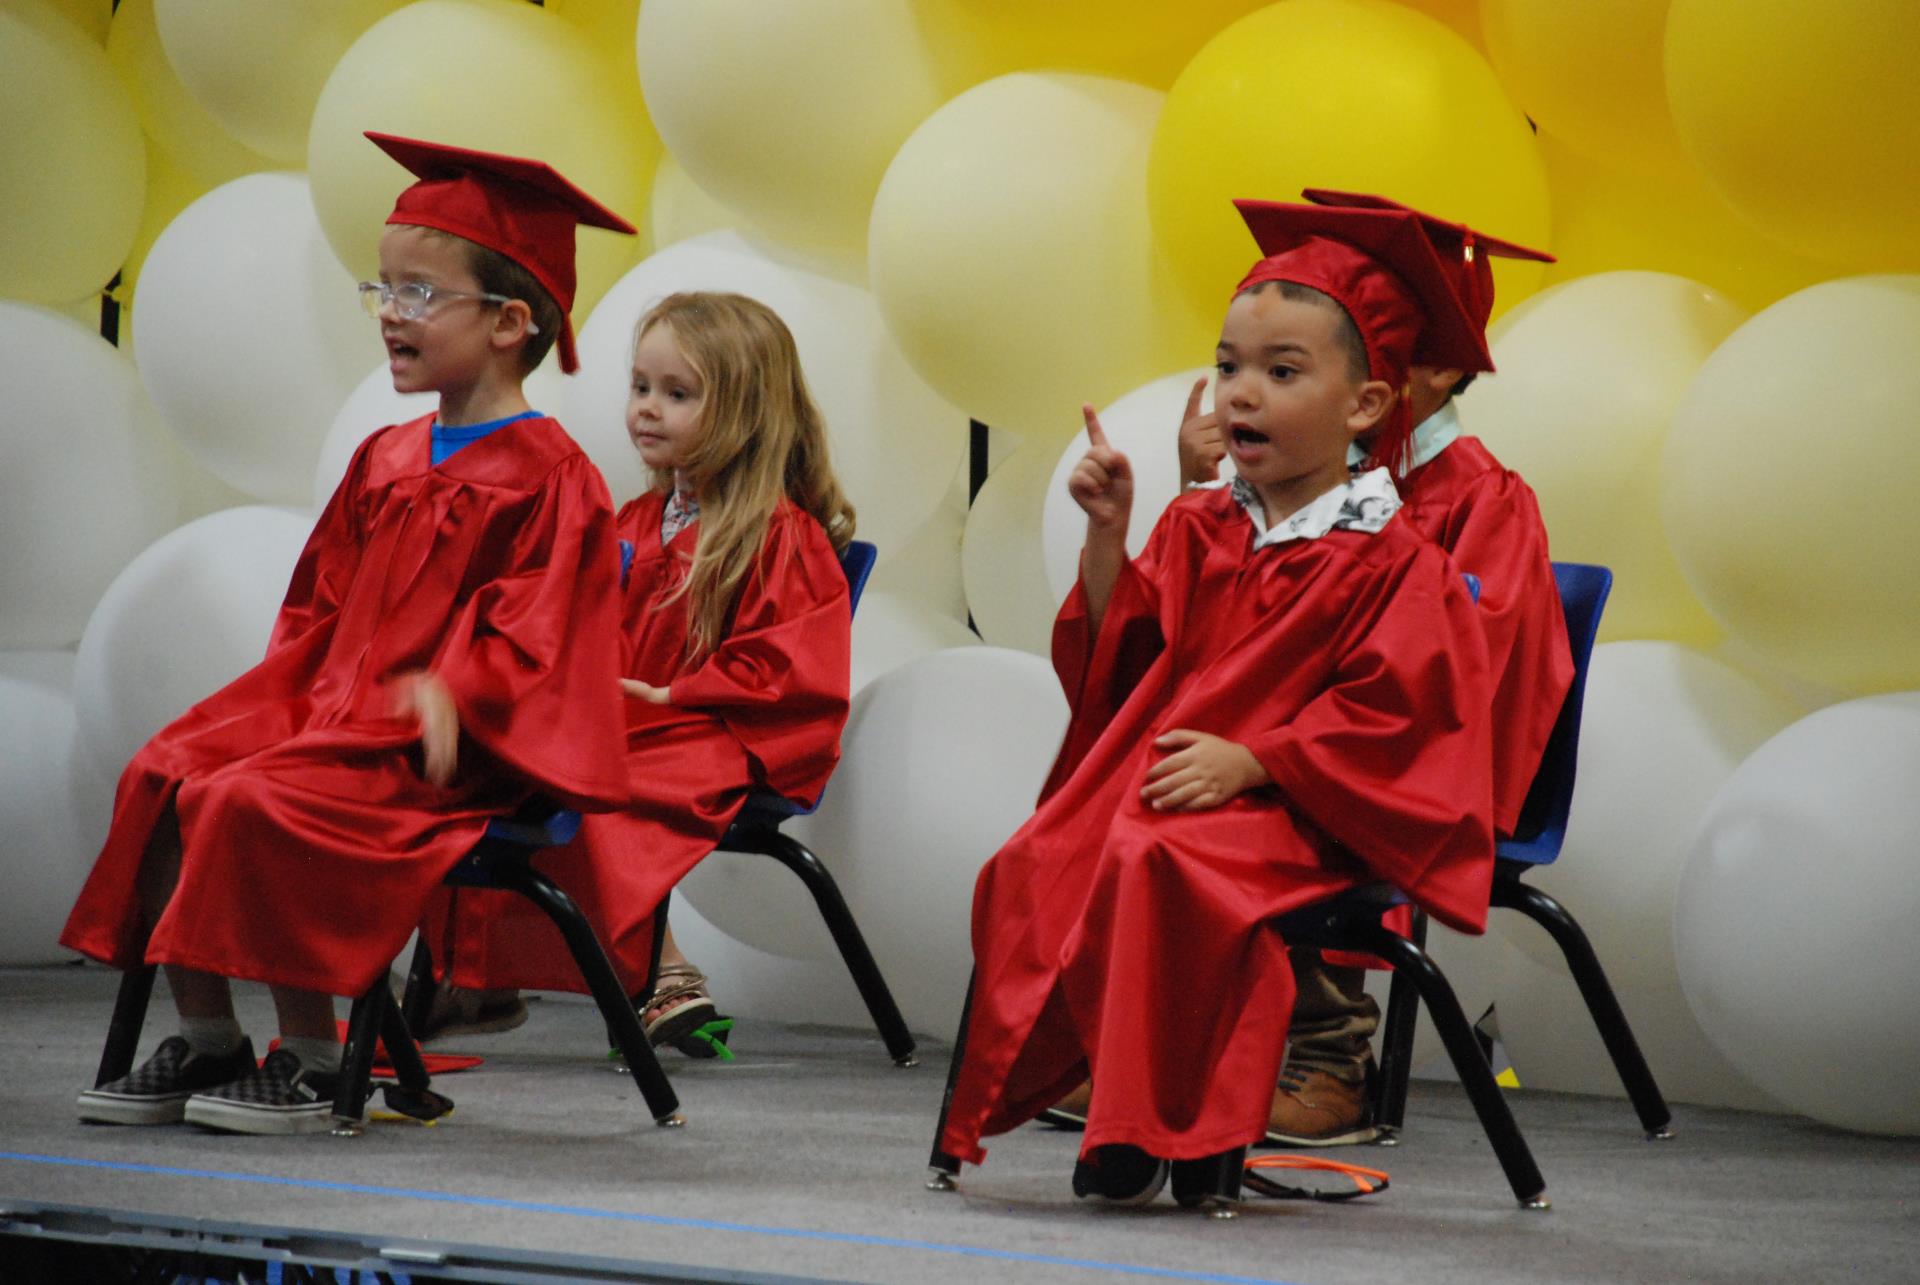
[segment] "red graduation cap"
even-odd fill
[[[1557,262],[1553,255],[1479,233],[1467,225],[1433,216],[1382,196],[1309,187],[1301,194],[1308,200],[1322,206],[1404,211],[1417,217],[1443,263],[1449,270],[1464,305],[1483,330],[1490,318],[1494,297],[1494,279],[1489,258],[1498,257],[1549,263]]]
[[[428,227],[448,232],[501,253],[527,269],[551,294],[563,312],[558,340],[562,369],[570,374],[579,367],[569,314],[576,294],[575,226],[581,224],[633,235],[635,227],[593,199],[542,161],[452,146],[369,131],[365,135],[420,180],[402,192],[387,223]]]
[[[1468,314],[1447,271],[1414,212],[1243,200],[1235,202],[1265,257],[1248,272],[1236,292],[1265,281],[1290,281],[1317,289],[1335,299],[1354,321],[1367,348],[1371,378],[1383,380],[1402,392],[1397,407],[1374,434],[1370,455],[1375,464],[1401,465],[1413,428],[1407,394],[1408,368],[1415,364],[1472,371],[1493,370],[1482,329]]]

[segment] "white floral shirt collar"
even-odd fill
[[[1379,532],[1402,504],[1388,471],[1383,467],[1356,474],[1269,528],[1264,507],[1255,489],[1241,478],[1205,484],[1199,490],[1230,486],[1233,499],[1245,510],[1254,527],[1254,550],[1291,541],[1316,539],[1334,530],[1349,530],[1369,534]]]
[[[1421,467],[1435,458],[1461,436],[1461,427],[1452,400],[1448,400],[1414,428],[1411,441],[1411,453],[1408,471]],[[1367,450],[1356,443],[1349,447],[1348,461],[1349,468],[1356,469],[1363,465],[1367,457]]]
[[[660,531],[661,546],[666,547],[682,531],[700,517],[700,508],[697,498],[690,493],[674,489],[663,508]]]

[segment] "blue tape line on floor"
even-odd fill
[[[416,1200],[518,1212],[593,1218],[683,1229],[721,1231],[835,1243],[939,1253],[994,1260],[1078,1268],[1152,1278],[1236,1285],[1290,1285],[1274,1278],[1260,1278],[1021,1252],[958,1244],[798,1228],[767,1226],[406,1188],[137,1163],[0,1151],[0,1160],[115,1172],[238,1182],[310,1190]]]

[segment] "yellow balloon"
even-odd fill
[[[1806,259],[1763,235],[1735,213],[1691,166],[1657,178],[1616,169],[1580,156],[1549,140],[1542,141],[1553,197],[1552,248],[1559,261],[1546,270],[1547,285],[1595,273],[1626,269],[1657,271],[1690,278],[1722,292],[1747,309],[1755,311],[1793,292],[1837,274],[1835,268]]]
[[[73,302],[103,289],[122,263],[139,222],[145,160],[133,103],[114,75],[106,55],[71,19],[39,0],[0,0],[0,163],[0,297],[54,304]]]
[[[363,32],[407,0],[275,0],[270,5],[251,0],[151,0],[165,54],[183,85],[203,109],[245,145],[286,167],[303,167],[310,120],[316,99],[334,65]]]
[[[1148,0],[917,0],[913,5],[930,44],[938,50],[944,67],[959,87],[1018,70],[1075,70],[1114,76],[1165,89],[1188,61],[1212,35],[1270,0],[1186,0],[1180,5]]]
[[[684,170],[701,188],[776,239],[806,246],[862,251],[873,197],[890,160],[915,127],[947,97],[928,44],[908,9],[894,0],[813,0],[805,4],[766,4],[756,0],[650,0],[641,8],[637,39],[641,83],[659,134]]]
[[[1063,439],[1079,428],[1082,403],[1102,404],[1158,373],[1203,361],[1217,334],[1217,316],[1199,320],[1182,307],[1153,250],[1144,197],[1145,156],[1163,95],[1131,82],[1066,73],[1018,73],[978,85],[942,107],[899,150],[874,201],[869,258],[871,288],[900,347],[921,377],[955,405],[995,426]]]
[[[193,176],[202,192],[250,172],[275,168],[275,161],[250,149],[233,136],[195,100],[180,81],[163,48],[154,18],[154,0],[122,0],[115,14],[106,46],[109,60],[123,83],[131,91],[144,133],[180,168]]]
[[[602,43],[623,58],[634,47],[640,0],[545,0],[545,7],[584,30],[595,43]]]
[[[115,10],[114,0],[54,0],[55,7],[67,16],[95,43],[104,45],[108,37],[109,25]]]
[[[1482,0],[1480,16],[1488,57],[1511,96],[1540,128],[1586,156],[1603,159],[1616,167],[1657,172],[1679,171],[1687,165],[1668,107],[1662,68],[1662,51],[1669,0],[1608,0],[1604,3],[1569,3],[1565,0]]]
[[[662,153],[651,187],[649,222],[652,244],[660,248],[713,231],[736,228],[743,220],[710,196],[693,181],[670,153]]]
[[[1771,663],[1812,682],[1857,693],[1920,688],[1920,434],[1914,433],[1920,398],[1920,275],[1850,277],[1814,286],[1772,305],[1729,337],[1699,371],[1678,410],[1665,453],[1661,512],[1680,564],[1697,593],[1728,631]]]
[[[1781,0],[1673,0],[1665,37],[1665,80],[1675,122],[1685,148],[1727,202],[1762,230],[1809,256],[1852,267],[1874,270],[1920,268],[1914,212],[1920,205],[1920,78],[1914,74],[1914,53],[1920,46],[1920,6],[1909,0],[1851,0],[1844,4],[1807,4]]]
[[[1155,235],[1173,261],[1189,298],[1213,312],[1258,253],[1231,201],[1241,197],[1297,200],[1302,187],[1319,186],[1378,193],[1525,244],[1545,245],[1550,222],[1545,171],[1531,132],[1479,53],[1434,18],[1382,0],[1286,0],[1247,17],[1214,38],[1188,65],[1170,92],[1153,140],[1148,185]],[[1495,260],[1501,307],[1523,298],[1539,282],[1539,265]]]
[[[1494,331],[1493,353],[1499,373],[1479,380],[1457,403],[1462,426],[1529,482],[1538,496],[1554,558],[1609,565],[1616,576],[1601,628],[1602,639],[1655,638],[1708,646],[1720,633],[1683,578],[1660,525],[1661,451],[1676,407],[1699,366],[1747,315],[1731,301],[1698,283],[1656,272],[1614,272],[1567,282],[1524,301]],[[1690,486],[1719,486],[1715,474],[1690,474]]]
[[[660,147],[649,125],[631,67],[598,48],[574,25],[520,0],[421,0],[383,19],[360,38],[334,68],[315,106],[309,140],[309,170],[316,211],[331,248],[352,274],[363,279],[377,271],[377,245],[395,198],[413,178],[361,135],[369,129],[545,160],[582,189],[638,226],[645,222],[647,189]],[[644,250],[640,239],[582,227],[577,242],[579,288],[573,309],[577,321]]]

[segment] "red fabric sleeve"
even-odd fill
[[[511,547],[493,579],[474,592],[448,630],[432,669],[452,690],[463,732],[503,763],[566,805],[598,811],[627,802],[619,689],[618,559],[611,507],[602,477],[583,454],[564,457],[533,497]]]
[[[1533,492],[1519,477],[1505,470],[1491,470],[1454,507],[1448,523],[1446,546],[1459,570],[1477,575],[1482,585],[1479,605],[1493,684],[1495,825],[1501,833],[1511,835],[1574,674],[1562,607],[1548,555],[1546,531]]]
[[[807,514],[783,508],[770,524],[762,550],[745,582],[726,637],[697,668],[671,681],[671,705],[705,711],[719,718],[749,753],[764,784],[786,797],[804,802],[816,800],[839,757],[839,742],[849,706],[851,617],[846,577],[822,528]]]
[[[1360,630],[1352,641],[1340,640],[1344,655],[1329,685],[1283,726],[1253,738],[1247,745],[1294,807],[1380,876],[1398,886],[1453,928],[1476,933],[1484,929],[1493,853],[1488,673],[1475,605],[1442,550],[1426,545],[1412,557],[1379,571],[1348,613]]]

